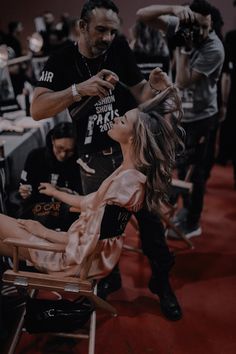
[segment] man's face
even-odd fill
[[[83,33],[88,52],[92,57],[96,57],[104,53],[108,49],[115,37],[118,32],[120,26],[120,22],[119,18],[117,14],[111,10],[109,10],[102,8],[95,8],[91,13],[89,18],[89,22],[84,22],[84,27],[82,33]]]
[[[195,38],[194,39],[194,46],[197,46],[201,44],[209,35],[209,33],[211,29],[211,15],[208,15],[204,16],[198,13],[195,13],[195,17],[198,25],[198,29],[199,33],[197,37]]]

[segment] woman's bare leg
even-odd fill
[[[6,215],[0,214],[0,254],[6,256],[12,256],[12,247],[8,245],[3,243],[4,240],[9,237],[18,238],[22,240],[28,240],[31,235],[30,233],[23,229],[19,227],[17,220],[13,218]],[[26,249],[20,248],[20,257],[27,260],[30,260],[30,256],[28,250]]]

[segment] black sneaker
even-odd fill
[[[160,307],[163,314],[166,318],[172,321],[176,321],[181,319],[182,317],[182,311],[177,299],[174,293],[172,292],[167,292],[157,296],[159,296],[160,303]]]
[[[175,224],[179,224],[185,222],[186,222],[188,213],[188,210],[187,209],[183,207],[184,208],[179,209],[176,213],[172,219],[172,222]]]
[[[181,222],[183,223],[177,223],[175,224],[178,228],[185,236],[186,238],[190,239],[190,238],[195,236],[199,236],[202,234],[202,230],[199,224],[188,225],[186,222]],[[173,229],[169,229],[167,232],[167,236],[171,238],[180,239],[180,238]]]
[[[159,297],[161,311],[166,318],[172,321],[176,321],[181,319],[182,317],[182,311],[178,301],[176,297],[169,284],[163,289],[161,291],[157,289],[156,279],[152,277],[149,283],[149,289],[155,294]]]

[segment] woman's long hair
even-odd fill
[[[171,180],[177,152],[179,152],[179,148],[183,149],[183,143],[182,141],[183,131],[179,124],[182,117],[182,109],[181,102],[177,88],[173,86],[168,89],[166,96],[161,103],[159,97],[155,98],[158,103],[154,106],[155,100],[150,100],[150,111],[148,104],[145,104],[145,109],[139,109],[139,119],[135,122],[134,127],[133,153],[136,168],[147,176],[146,199],[146,207],[151,211],[157,213],[160,211],[160,204],[168,202],[168,191]]]

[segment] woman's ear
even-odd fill
[[[130,144],[132,144],[134,139],[133,135],[132,137],[131,135],[128,140]]]

